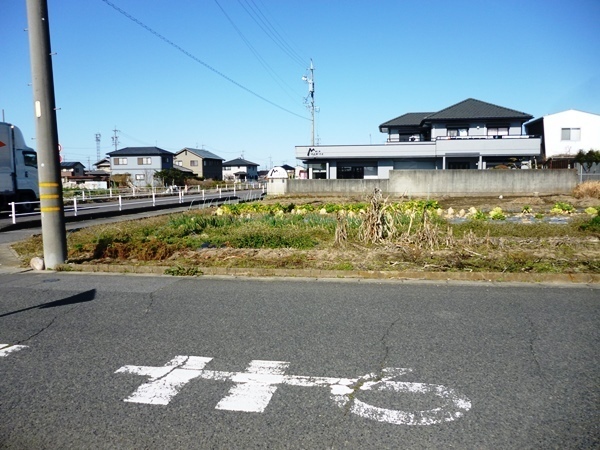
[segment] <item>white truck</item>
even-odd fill
[[[27,146],[20,130],[12,124],[0,122],[0,210],[7,211],[9,202],[26,202],[17,206],[20,212],[30,212],[37,206],[34,202],[39,200],[37,156],[36,152]]]

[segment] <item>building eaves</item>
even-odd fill
[[[127,147],[108,153],[109,156],[146,156],[169,155],[173,155],[173,153],[169,151],[156,147]]]
[[[414,112],[412,113],[407,113],[388,121],[384,123],[379,126],[380,132],[383,128],[398,127],[419,127],[424,119],[430,115],[435,113],[427,112]]]
[[[470,98],[442,110],[427,117],[425,122],[431,122],[453,120],[466,120],[489,119],[513,119],[525,121],[532,119],[534,117],[529,114],[478,100]]]
[[[212,159],[224,161],[224,158],[222,158],[209,151],[203,149],[189,148],[186,147],[175,154],[176,156],[180,154],[185,151],[186,151],[190,152],[199,157],[205,159]]]
[[[260,165],[241,158],[236,159],[224,162],[223,165],[226,166],[258,166]]]

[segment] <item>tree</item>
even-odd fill
[[[591,149],[587,152],[582,151],[584,150],[580,150],[575,157],[575,162],[579,163],[583,167],[585,172],[589,172],[593,164],[600,164],[600,151]]]
[[[154,178],[161,181],[165,185],[175,185],[180,186],[185,185],[187,180],[194,179],[198,179],[196,175],[192,173],[184,172],[177,169],[169,168],[154,172]]]

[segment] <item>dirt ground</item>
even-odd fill
[[[412,243],[397,243],[388,245],[367,247],[350,244],[345,246],[303,251],[292,249],[259,249],[207,248],[177,253],[170,258],[171,262],[186,265],[230,267],[307,268],[330,270],[364,270],[403,271],[408,270],[431,271],[462,270],[474,270],[486,268],[493,271],[518,271],[595,272],[600,256],[599,239],[594,237],[584,240],[569,237],[543,239],[544,243],[536,239],[501,238],[482,240],[456,241],[456,245],[431,249]],[[530,206],[534,212],[548,213],[558,201],[572,204],[580,212],[590,206],[598,207],[600,201],[596,199],[578,199],[571,196],[561,195],[556,196],[504,197],[446,197],[437,199],[442,209],[467,210],[472,207],[487,212],[498,206],[506,213],[521,213],[524,206]],[[342,197],[274,196],[265,198],[264,203],[298,204],[310,204],[367,202],[366,197]],[[388,198],[389,202],[407,200],[399,198]]]

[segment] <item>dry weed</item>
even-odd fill
[[[572,194],[578,199],[583,198],[591,198],[600,199],[600,181],[586,181],[576,186]]]

